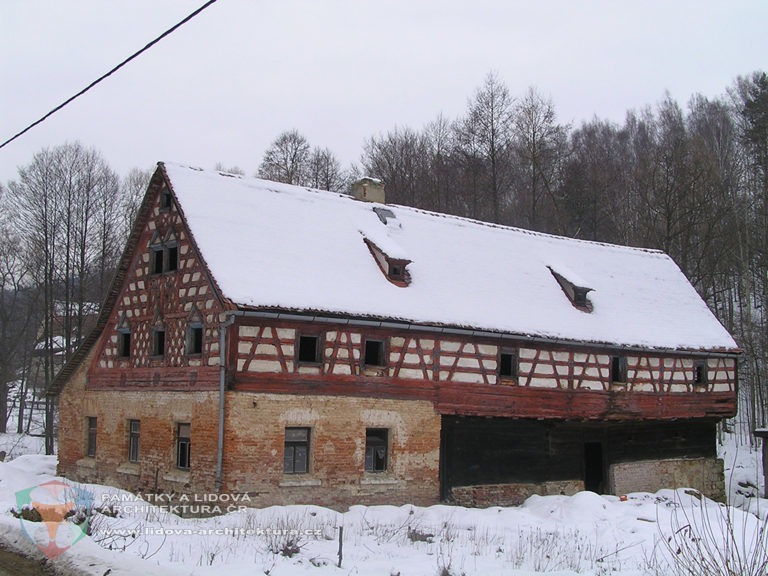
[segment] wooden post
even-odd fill
[[[343,541],[343,529],[344,529],[343,525],[339,527],[339,536],[338,559],[338,563],[337,565],[340,569],[342,564],[343,551],[342,553]]]
[[[762,459],[764,478],[764,497],[768,499],[768,428],[761,428],[754,431],[754,435],[762,439]]]

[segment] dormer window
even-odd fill
[[[364,240],[379,267],[389,281],[398,286],[405,287],[410,283],[410,276],[407,270],[407,266],[411,261],[407,259],[393,257],[388,254],[368,238],[364,238]]]
[[[574,307],[585,312],[592,312],[593,308],[592,302],[589,299],[587,294],[594,290],[589,287],[572,272],[563,272],[556,270],[549,265],[548,268],[566,296]]]

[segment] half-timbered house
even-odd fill
[[[380,183],[366,178],[350,196],[161,163],[150,184],[96,328],[50,389],[60,402],[59,472],[72,479],[109,483],[139,491],[248,493],[252,504],[313,503],[341,507],[355,503],[434,503],[442,500],[472,505],[517,503],[531,494],[570,494],[583,489],[615,494],[677,485],[694,486],[714,497],[723,496],[723,471],[715,447],[715,423],[736,413],[737,346],[671,259],[659,251],[574,240],[385,203]]]

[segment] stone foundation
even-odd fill
[[[451,489],[451,498],[453,503],[459,505],[467,507],[512,506],[520,505],[529,497],[533,495],[571,495],[584,490],[583,480],[566,480],[537,483],[517,483],[468,486],[455,487]]]

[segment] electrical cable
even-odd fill
[[[0,149],[1,149],[33,128],[46,120],[51,116],[91,89],[102,81],[116,72],[121,68],[166,37],[216,2],[218,0],[210,0],[178,23],[164,32],[141,49],[133,54],[73,96],[54,108],[42,117],[25,128],[1,144]]]

